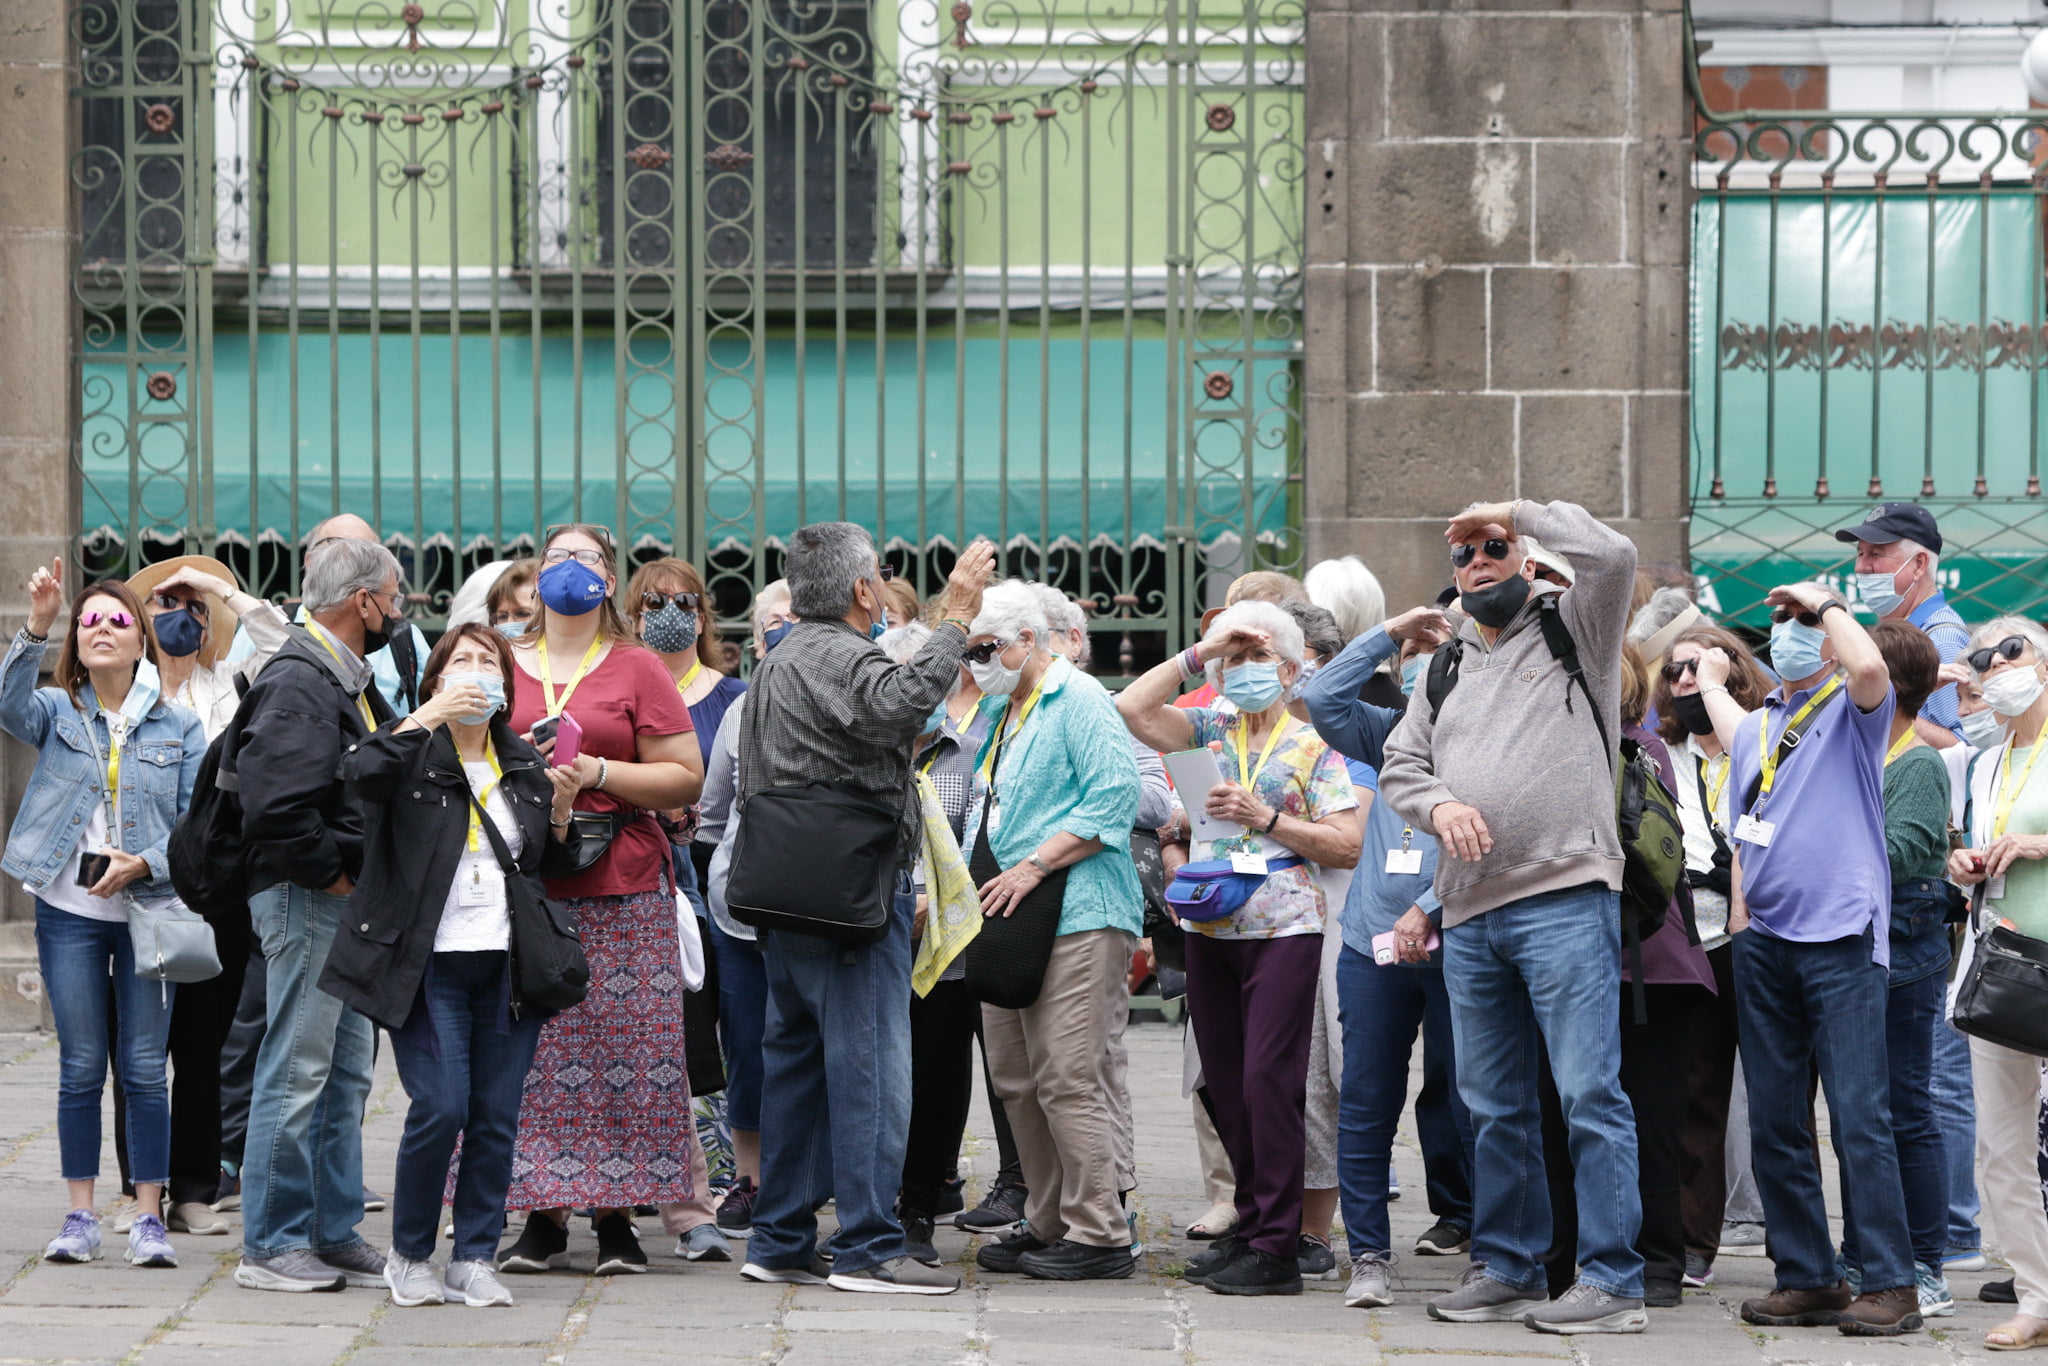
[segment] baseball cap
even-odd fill
[[[1924,507],[1910,503],[1884,503],[1871,508],[1861,525],[1835,531],[1836,540],[1847,543],[1861,541],[1877,544],[1887,544],[1906,538],[1939,555],[1944,546],[1934,518]]]

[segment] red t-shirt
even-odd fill
[[[659,656],[636,645],[617,643],[573,689],[563,710],[582,728],[581,752],[615,761],[637,762],[637,740],[640,735],[674,735],[693,731],[690,715]],[[598,863],[578,876],[547,880],[550,894],[563,899],[643,893],[656,889],[671,857],[668,841],[650,814],[625,825]],[[517,667],[511,707],[512,727],[522,734],[546,715],[540,680]],[[575,799],[576,810],[604,812],[641,810],[608,793],[587,787]],[[559,697],[574,676],[575,664],[549,655],[555,695]]]

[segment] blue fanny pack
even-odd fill
[[[1204,923],[1224,919],[1236,912],[1271,874],[1303,866],[1305,861],[1298,857],[1269,859],[1265,875],[1236,872],[1228,859],[1191,862],[1182,866],[1165,892],[1165,898],[1180,919],[1194,923]]]

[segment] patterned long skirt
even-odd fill
[[[639,894],[571,900],[592,974],[586,1001],[547,1020],[525,1083],[507,1208],[625,1207],[687,1201],[693,1197],[690,1170],[695,1127],[684,1052],[683,999],[675,896],[659,890]]]

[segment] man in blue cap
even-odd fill
[[[1860,601],[1881,620],[1903,620],[1927,634],[1945,664],[1958,659],[1966,647],[1970,634],[1961,617],[1947,604],[1939,585],[1938,570],[1943,541],[1933,515],[1913,503],[1887,503],[1874,506],[1860,525],[1835,531],[1836,540],[1856,545],[1855,574]],[[1922,739],[1938,748],[1948,748],[1962,739],[1956,688],[1951,684],[1939,688],[1922,708],[1915,726]]]

